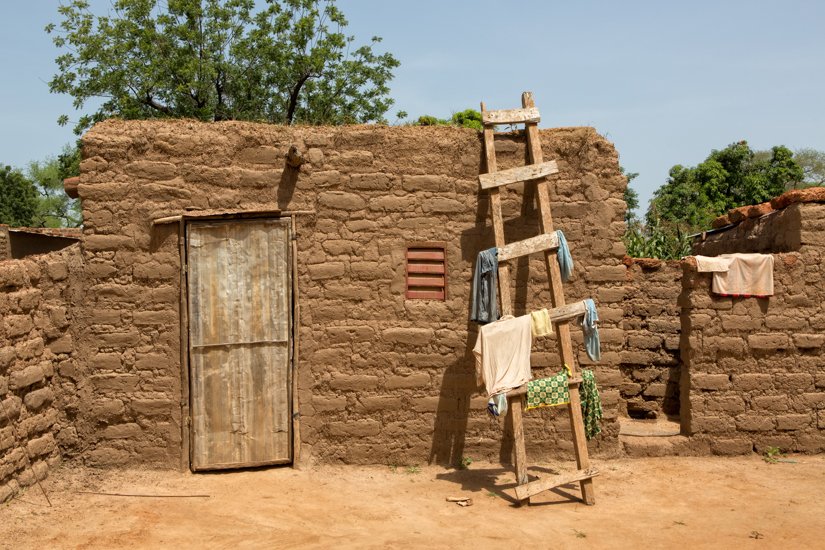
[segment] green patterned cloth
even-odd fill
[[[526,410],[542,407],[549,407],[563,405],[569,403],[569,397],[568,374],[566,370],[552,377],[530,380],[527,385],[527,395]]]
[[[569,404],[568,370],[565,370],[551,377],[529,381],[527,387],[527,398],[526,409],[530,410],[535,408],[555,406]],[[599,424],[602,417],[602,408],[600,398],[592,370],[581,370],[582,381],[580,388],[581,406],[586,438],[591,439],[600,433],[601,429]]]

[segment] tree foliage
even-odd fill
[[[627,172],[624,167],[620,167],[620,172],[627,178],[627,185],[623,194],[623,199],[626,204],[625,218],[625,222],[629,224],[637,220],[636,210],[639,206],[638,192],[631,187],[631,182],[640,175],[638,172]]]
[[[34,184],[38,194],[37,212],[34,217],[32,225],[40,227],[78,227],[82,220],[79,201],[68,197],[64,191],[63,180],[67,177],[77,175],[77,168],[74,162],[80,160],[75,147],[67,147],[58,158],[48,158],[43,161],[33,161],[28,164],[27,175]]]
[[[480,112],[472,109],[467,109],[463,111],[453,113],[449,119],[440,119],[434,116],[428,115],[421,115],[413,125],[426,126],[432,126],[439,125],[454,126],[470,128],[482,131],[483,129],[482,117]]]
[[[675,224],[686,231],[693,232],[708,228],[713,219],[736,207],[764,202],[784,192],[787,187],[802,180],[802,170],[793,158],[793,153],[784,146],[775,146],[770,151],[770,155],[757,156],[744,140],[730,145],[723,150],[713,150],[706,160],[694,167],[674,166],[666,183],[655,192],[646,216],[648,224],[658,219]]]
[[[9,166],[0,167],[0,223],[12,226],[33,226],[38,210],[38,196],[34,183],[20,171]]]
[[[50,157],[42,161],[31,161],[25,172],[6,166],[0,170],[0,223],[16,226],[35,227],[78,227],[82,219],[79,202],[67,196],[64,191],[63,179],[79,174],[79,151],[76,146],[67,146],[57,158]]]
[[[629,254],[638,257],[678,258],[690,252],[690,235],[708,229],[713,219],[736,207],[764,202],[795,186],[803,180],[803,171],[790,150],[783,146],[775,146],[770,151],[754,152],[744,140],[714,151],[701,163],[694,167],[672,166],[667,182],[655,192],[647,211],[644,224],[629,219],[624,241]]]
[[[96,113],[84,114],[75,125],[79,134],[94,123],[111,116],[133,119],[161,117],[189,117],[204,120],[258,120],[276,123],[340,124],[380,121],[392,103],[387,85],[398,62],[390,53],[379,54],[372,49],[381,39],[373,37],[370,45],[355,46],[355,38],[344,33],[348,21],[332,0],[267,0],[257,9],[255,0],[113,0],[109,15],[93,15],[86,0],[74,0],[59,7],[61,22],[45,27],[62,53],[56,59],[58,71],[49,83],[51,92],[72,95],[77,110],[94,98],[103,99]],[[59,121],[64,125],[69,119],[64,115]]]
[[[802,182],[804,187],[813,186],[825,186],[825,151],[808,148],[796,150],[794,156],[795,161],[799,164],[803,172],[803,178]]]

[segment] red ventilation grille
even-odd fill
[[[446,300],[447,279],[446,274],[446,243],[435,243],[430,242],[412,245],[408,247],[406,257],[406,299],[423,299]]]

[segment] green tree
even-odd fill
[[[78,156],[74,153],[77,148],[67,147],[58,158],[48,158],[43,161],[33,161],[28,164],[27,175],[29,180],[33,182],[38,193],[37,210],[32,225],[42,227],[79,227],[82,218],[79,201],[70,198],[64,191],[63,180],[67,177],[75,175],[73,166],[66,162],[73,162]]]
[[[713,219],[736,207],[764,202],[802,181],[803,172],[790,150],[783,146],[775,146],[769,151],[753,152],[744,140],[720,150],[715,150],[701,163],[694,167],[676,165],[671,168],[667,182],[655,192],[646,212],[645,222],[628,223],[624,241],[629,255],[639,257],[677,258],[690,253],[690,235],[709,228]]]
[[[57,159],[60,180],[80,175],[81,144],[79,139],[74,145],[66,145],[58,156]]]
[[[0,170],[0,223],[12,226],[34,226],[38,209],[38,195],[34,183],[21,172],[8,166],[3,166]]]
[[[627,172],[625,168],[620,166],[620,172],[627,178],[627,185],[623,195],[623,199],[626,204],[625,222],[629,224],[637,220],[636,210],[639,206],[638,192],[630,186],[632,181],[639,176],[639,173]]]
[[[660,218],[690,232],[706,229],[714,218],[736,207],[764,202],[784,192],[787,187],[803,179],[802,169],[793,158],[793,153],[784,146],[774,146],[768,155],[757,156],[744,140],[730,145],[723,150],[713,150],[706,160],[694,167],[675,166],[671,169],[668,181],[655,192],[647,213],[647,223]]]
[[[796,150],[794,154],[794,159],[803,171],[802,183],[804,187],[813,186],[825,186],[825,151],[808,148]]]
[[[275,123],[341,124],[381,121],[392,103],[387,85],[398,62],[390,53],[379,54],[372,49],[381,39],[373,37],[370,45],[354,46],[355,38],[344,33],[348,21],[332,0],[267,0],[257,9],[255,0],[112,0],[112,11],[106,16],[91,13],[87,0],[74,0],[58,8],[62,21],[45,27],[62,53],[56,59],[58,71],[49,83],[51,92],[72,95],[76,109],[82,109],[88,100],[99,97],[103,101],[96,112],[82,115],[74,128],[78,135],[94,123],[111,116],[133,119],[161,117],[189,117],[204,120],[260,120]],[[58,122],[68,123],[66,114]]]

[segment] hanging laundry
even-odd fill
[[[476,362],[477,378],[485,385],[488,397],[516,388],[528,382],[532,377],[530,366],[530,354],[532,342],[531,331],[531,316],[526,315],[518,317],[506,316],[500,320],[480,327],[478,338],[473,350]]]
[[[728,257],[695,256],[697,264],[697,270],[700,272],[727,272],[733,259]]]
[[[600,361],[600,338],[598,328],[599,317],[594,303],[592,299],[584,300],[586,311],[582,319],[582,325],[584,337],[585,349],[588,356],[592,361],[596,362]]]
[[[481,324],[493,322],[499,318],[497,299],[497,293],[498,249],[494,247],[478,253],[473,280],[472,304],[471,309],[471,320]]]
[[[572,275],[574,264],[564,233],[560,230],[555,230],[558,237],[559,245],[557,251],[557,255],[562,281],[565,282],[569,281]]]
[[[488,400],[487,407],[488,412],[494,417],[505,416],[508,411],[508,403],[506,393],[503,392],[493,396]]]
[[[568,382],[569,368],[565,365],[565,370],[556,375],[545,378],[532,380],[528,382],[527,389],[526,410],[531,410],[536,408],[557,406],[569,403],[569,389]]]
[[[744,297],[768,297],[774,294],[773,272],[774,258],[771,254],[740,254],[725,254],[715,257],[695,256],[697,263],[697,270],[701,272],[713,272],[712,289],[713,293],[721,296]]]
[[[526,410],[544,407],[563,405],[570,403],[568,379],[569,369],[565,364],[565,370],[552,377],[528,381]],[[593,371],[586,369],[581,371],[582,382],[580,388],[581,408],[584,426],[585,435],[588,440],[593,438],[601,432],[602,406]]]
[[[593,438],[601,432],[600,423],[602,419],[602,406],[594,374],[592,370],[584,369],[581,373],[583,381],[580,386],[580,390],[582,414],[584,422],[585,435],[588,440]]]
[[[531,312],[532,332],[532,337],[538,337],[547,336],[553,334],[552,322],[551,322],[548,310],[544,308],[540,310]]]

